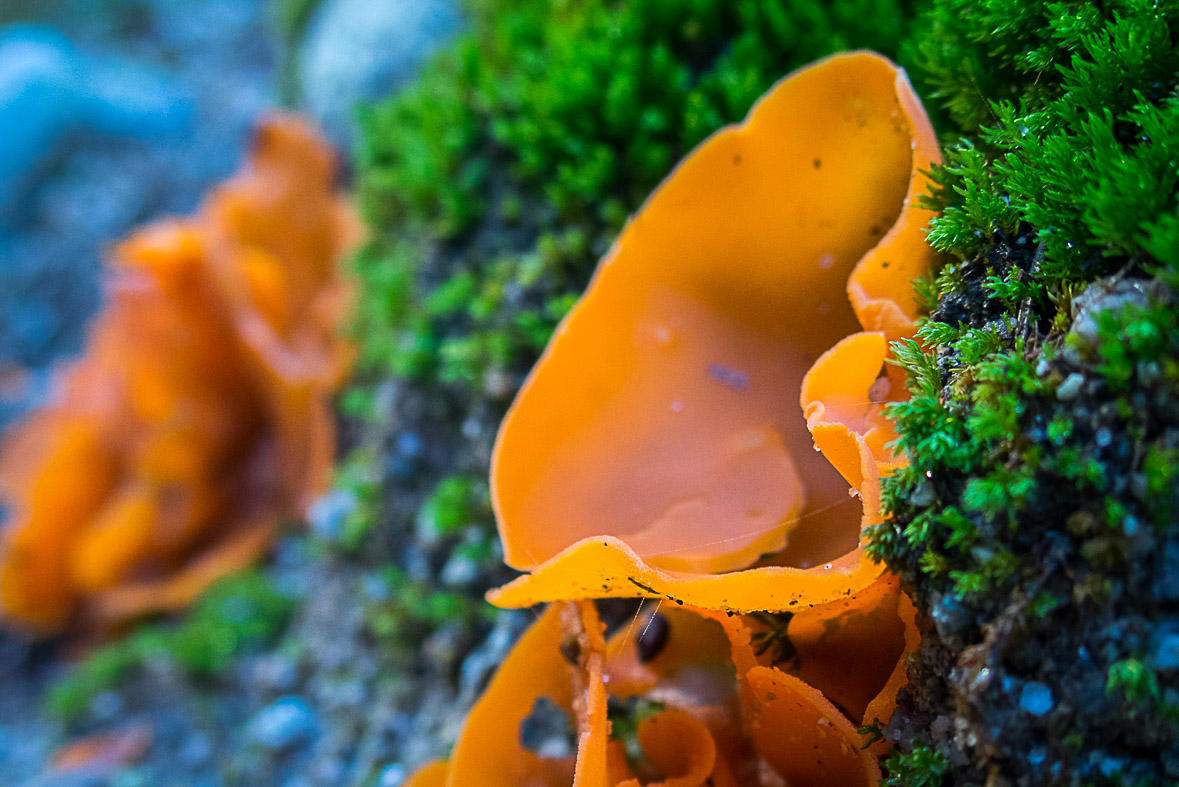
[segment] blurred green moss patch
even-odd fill
[[[84,716],[97,695],[119,687],[138,670],[161,661],[195,679],[212,679],[230,669],[242,655],[270,644],[285,630],[294,606],[294,599],[277,589],[268,577],[259,571],[251,571],[225,579],[207,591],[181,621],[173,625],[161,623],[142,626],[123,640],[101,646],[87,655],[51,686],[46,697],[47,709],[65,722]]]
[[[383,103],[363,109],[356,153],[360,205],[375,237],[355,260],[362,294],[352,327],[361,347],[362,375],[387,375],[495,394],[504,372],[522,373],[531,364],[626,219],[683,155],[720,126],[741,119],[759,95],[790,70],[835,51],[867,47],[896,57],[922,3],[914,0],[852,0],[835,4],[817,0],[469,0],[469,31],[435,57],[412,86]]]

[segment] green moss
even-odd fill
[[[379,454],[372,446],[365,446],[356,450],[336,468],[335,489],[350,495],[355,503],[346,514],[338,540],[340,545],[347,550],[357,550],[375,526],[378,516],[378,508],[381,489],[379,482]],[[353,393],[368,394],[364,389],[356,389]]]
[[[417,524],[418,538],[426,544],[459,534],[466,526],[489,518],[489,492],[485,481],[462,476],[449,476],[440,480],[418,511]]]
[[[934,168],[934,187],[923,203],[940,212],[927,238],[946,257],[932,276],[916,285],[930,312],[918,331],[924,345],[898,344],[895,358],[909,373],[910,400],[890,407],[909,466],[882,484],[887,521],[873,529],[869,551],[907,579],[922,610],[939,620],[938,634],[923,645],[944,660],[971,643],[986,653],[992,675],[1039,673],[1059,696],[1067,687],[1051,683],[1064,671],[1111,671],[1091,678],[1107,683],[1110,693],[1086,701],[1130,700],[1134,708],[1109,705],[1104,725],[1081,725],[1079,748],[1107,748],[1127,757],[1127,783],[1162,779],[1158,757],[1173,722],[1165,709],[1132,699],[1157,696],[1161,686],[1136,655],[1142,633],[1106,642],[1097,631],[1146,631],[1168,608],[1156,573],[1168,570],[1149,558],[1163,549],[1179,515],[1174,469],[1179,431],[1172,403],[1179,394],[1179,303],[1165,285],[1178,281],[1179,129],[1174,75],[1179,69],[1179,3],[1132,0],[1106,3],[936,0],[913,50],[923,78],[950,118],[944,166]],[[921,690],[981,708],[981,719],[955,719],[980,729],[1009,758],[1046,743],[1053,720],[1032,728],[1004,716],[1003,702],[933,671],[916,673]],[[974,785],[983,767],[968,748],[957,750],[953,768],[916,757],[931,741],[922,737],[890,770],[891,784],[923,784],[926,778]],[[1093,764],[1065,756],[1053,774],[1020,772],[1029,783],[1105,783]],[[1003,627],[1018,627],[1021,647],[1007,653],[984,650]],[[1083,659],[1100,641],[1107,650],[1101,665]],[[952,701],[924,712],[954,715]],[[964,609],[960,631],[949,624],[957,608]]]
[[[937,172],[938,189],[929,204],[945,211],[929,233],[933,247],[969,260],[1000,235],[1013,235],[1020,222],[1031,224],[1044,256],[1032,281],[993,284],[1004,297],[1019,298],[1058,288],[1066,281],[1088,280],[1112,269],[1119,257],[1144,255],[1174,247],[1178,173],[1173,165],[1173,152],[1179,144],[1179,103],[1169,95],[1179,60],[1179,9],[1173,4],[1142,0],[1102,3],[949,0],[936,3],[920,53],[925,73],[961,127],[973,136],[948,147],[946,166]],[[1179,258],[1159,255],[1160,262]]]
[[[461,593],[436,589],[426,582],[413,580],[400,567],[390,566],[381,573],[386,591],[381,598],[366,605],[365,618],[370,631],[397,653],[413,654],[429,634],[445,624],[469,628],[479,622],[493,620],[498,611],[481,599],[472,598]]]
[[[475,393],[491,372],[521,372],[531,364],[625,220],[684,154],[723,124],[741,118],[764,89],[793,68],[836,50],[867,46],[895,56],[921,2],[917,0],[853,0],[832,5],[816,0],[649,0],[623,3],[612,0],[469,0],[470,30],[426,67],[417,83],[388,101],[363,110],[357,151],[360,204],[375,237],[356,259],[361,295],[354,322],[364,380],[393,375]]]
[[[1161,692],[1156,674],[1138,658],[1123,658],[1112,664],[1109,668],[1106,686],[1106,695],[1122,694],[1129,703],[1161,702]]]
[[[884,787],[941,787],[949,771],[948,765],[943,756],[931,748],[919,745],[906,753],[895,749],[883,763],[883,768],[886,774],[881,783]]]

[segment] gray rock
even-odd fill
[[[301,54],[299,73],[300,83],[308,108],[324,127],[329,137],[339,144],[346,144],[353,132],[353,115],[359,102],[384,97],[413,74],[416,67],[435,47],[459,28],[461,19],[453,0],[324,0],[310,23]]]
[[[296,696],[289,696],[280,699],[257,713],[248,724],[248,735],[251,741],[265,749],[274,752],[281,751],[308,740],[316,734],[319,724],[317,715],[304,698]]]
[[[1070,332],[1082,346],[1091,347],[1096,345],[1099,337],[1098,318],[1103,312],[1118,311],[1131,305],[1142,307],[1147,304],[1151,295],[1156,294],[1159,286],[1156,282],[1134,279],[1125,279],[1112,284],[1107,280],[1100,280],[1092,284],[1072,302],[1074,322]]]
[[[1085,380],[1082,374],[1074,372],[1068,375],[1062,383],[1057,387],[1056,394],[1058,400],[1067,401],[1074,399],[1080,393]]]
[[[404,783],[408,776],[405,768],[400,763],[394,763],[385,767],[381,772],[378,778],[378,783],[379,787],[399,787]]]
[[[481,577],[481,570],[478,562],[461,554],[456,554],[451,556],[443,567],[440,573],[440,579],[444,585],[454,588],[463,588],[474,584]]]
[[[312,531],[321,538],[330,542],[336,542],[340,537],[347,519],[358,505],[356,494],[349,490],[333,490],[315,500],[307,509],[307,519]]]
[[[197,732],[186,738],[178,753],[180,761],[190,768],[197,768],[211,761],[214,750],[213,743],[207,735]]]
[[[968,609],[952,594],[936,594],[932,599],[931,616],[939,635],[948,645],[961,647],[962,643],[962,637],[971,624],[971,615]]]

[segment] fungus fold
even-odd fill
[[[488,595],[493,604],[514,608],[563,599],[647,596],[729,612],[793,609],[832,601],[870,586],[884,571],[862,553],[862,527],[879,519],[879,478],[899,462],[886,446],[893,434],[881,407],[906,395],[901,376],[885,367],[889,341],[912,335],[917,310],[910,282],[928,268],[932,254],[921,233],[930,215],[913,204],[938,153],[933,131],[903,71],[876,54],[856,52],[831,57],[784,78],[759,101],[742,124],[719,131],[688,156],[646,202],[600,265],[585,295],[563,322],[505,418],[492,460],[492,492],[506,563],[529,574]]]
[[[856,731],[862,724],[891,716],[906,657],[919,643],[910,605],[892,576],[875,581],[857,602],[842,601],[810,610],[808,619],[789,620],[790,639],[798,650],[789,655],[755,648],[753,641],[762,624],[755,618],[687,607],[650,606],[606,641],[592,602],[552,604],[509,655],[468,717],[450,760],[419,772],[424,785],[631,787],[642,784],[666,787],[818,785],[875,787],[881,776],[876,757],[883,749]],[[524,744],[526,721],[542,701],[565,715],[577,752],[531,750]],[[655,624],[661,628],[657,648],[642,642]],[[651,712],[639,715],[635,700],[641,700]]]
[[[251,562],[271,544],[280,514],[296,516],[326,485],[334,450],[334,429],[329,399],[347,367],[348,351],[335,335],[347,298],[336,264],[357,235],[357,222],[334,190],[334,161],[329,146],[295,118],[277,116],[259,127],[246,167],[212,194],[193,218],[164,221],[140,230],[113,250],[104,308],[94,320],[83,356],[58,375],[56,395],[7,438],[0,453],[0,490],[10,512],[0,540],[0,613],[9,621],[41,634],[59,632],[75,621],[102,628],[139,614],[182,608],[216,579]]]

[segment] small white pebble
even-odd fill
[[[1079,373],[1074,372],[1069,375],[1060,385],[1057,389],[1056,394],[1058,399],[1062,401],[1066,401],[1074,399],[1080,392],[1081,388],[1084,383],[1084,377]]]

